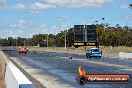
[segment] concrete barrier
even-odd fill
[[[35,88],[35,87],[32,82],[28,80],[24,74],[11,62],[8,62],[6,66],[5,80],[6,82],[6,88]]]
[[[132,58],[132,53],[120,52],[119,53],[119,57],[122,58]]]
[[[2,69],[2,74],[5,79],[6,84],[6,88],[35,88],[35,87],[32,82],[28,80],[24,74],[14,65],[2,51],[0,51],[0,57],[2,58],[0,58]]]

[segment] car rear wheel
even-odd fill
[[[91,57],[87,55],[87,58],[91,58]]]

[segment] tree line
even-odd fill
[[[74,30],[75,29],[71,28],[66,31],[62,31],[56,35],[52,34],[36,34],[31,37],[33,38],[23,38],[19,37],[15,38],[10,37],[2,39],[1,37],[0,40],[0,45],[3,46],[32,46],[49,47],[64,47],[65,43],[65,36],[66,38],[66,43],[68,47],[73,46],[73,38],[74,40],[73,35]],[[97,32],[97,38],[99,42],[99,45],[104,46],[127,46],[131,47],[132,45],[132,28],[127,26],[123,26],[123,27],[118,24],[117,23],[115,27],[110,27],[107,23],[106,25],[102,24],[98,24],[96,25],[97,29],[96,28]]]

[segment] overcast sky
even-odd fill
[[[0,37],[2,38],[11,36],[15,38],[16,37],[32,37],[32,35],[40,33],[45,33],[49,34],[50,33],[57,34],[59,31],[68,29],[69,28],[76,24],[91,24],[98,19],[98,23],[110,23],[112,27],[113,26],[118,23],[119,24],[123,26],[125,25],[132,26],[132,9],[128,8],[128,4],[132,2],[132,0],[0,0]],[[100,18],[105,18],[105,20],[104,21]]]

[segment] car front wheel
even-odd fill
[[[102,57],[100,56],[98,57],[96,57],[100,59]]]

